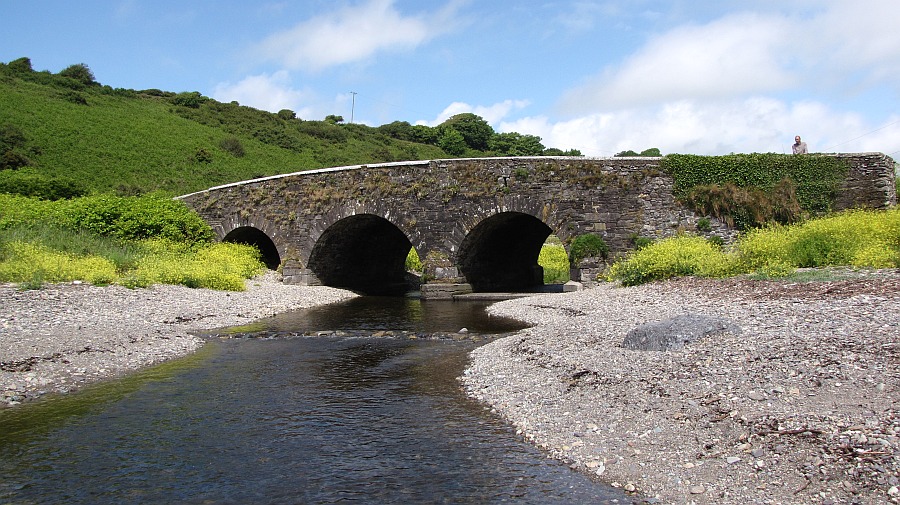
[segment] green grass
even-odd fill
[[[129,96],[102,93],[92,87],[78,92],[88,105],[74,103],[65,97],[73,91],[0,74],[0,125],[12,124],[24,134],[35,166],[19,169],[22,174],[33,174],[76,182],[91,192],[147,192],[160,190],[170,195],[183,194],[230,182],[315,168],[408,159],[442,158],[447,156],[438,147],[392,139],[362,125],[325,125],[318,121],[282,120],[271,114],[246,107],[210,101],[197,109],[175,106],[163,97],[143,95]],[[330,139],[313,136],[299,126],[306,123],[337,130],[341,136]],[[245,154],[239,158],[221,146],[226,139],[237,139]],[[210,162],[198,161],[199,150],[208,154]],[[0,177],[9,177],[11,171],[2,171]],[[281,132],[276,137],[267,131]],[[269,118],[262,123],[257,116]]]
[[[748,273],[756,278],[815,278],[817,274],[797,273],[797,269],[832,267],[873,268],[900,268],[900,208],[882,211],[860,210],[847,211],[789,226],[774,226],[753,230],[741,236],[731,249],[725,250],[700,237],[683,236],[662,240],[634,252],[614,263],[607,273],[608,280],[618,281],[625,285],[633,285],[680,276],[718,277]]]

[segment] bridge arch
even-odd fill
[[[538,259],[542,245],[553,230],[546,224],[532,215],[520,212],[500,212],[481,221],[469,232],[461,243],[457,254],[456,263],[461,273],[476,292],[508,291],[525,290],[543,285],[543,269],[538,264]]]
[[[372,295],[402,294],[408,290],[409,284],[406,273],[405,262],[412,244],[405,233],[387,219],[373,214],[356,214],[337,221],[324,230],[312,248],[307,266],[323,285],[348,289]]]
[[[259,229],[252,226],[240,226],[227,233],[222,239],[223,242],[229,242],[249,245],[254,246],[259,250],[266,267],[272,270],[276,270],[281,263],[281,256],[276,245],[273,241],[266,233]]]

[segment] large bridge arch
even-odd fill
[[[456,258],[456,263],[461,273],[476,292],[508,291],[519,291],[537,287],[543,285],[543,270],[538,264],[538,256],[545,241],[552,232],[550,227],[532,215],[519,212],[500,212],[482,220],[468,233],[460,245]]]
[[[404,232],[385,218],[372,214],[355,214],[338,220],[330,226],[319,236],[310,252],[307,267],[323,285],[349,289],[371,295],[402,294],[407,291],[409,285],[405,267],[406,259],[412,244]]]

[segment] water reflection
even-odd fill
[[[415,298],[393,297],[359,297],[342,302],[319,307],[286,313],[258,321],[250,325],[233,328],[231,332],[275,332],[309,334],[320,332],[339,330],[350,332],[400,331],[420,334],[455,333],[464,328],[475,334],[494,334],[514,331],[526,327],[519,321],[488,315],[484,309],[491,302],[475,301],[423,300]]]

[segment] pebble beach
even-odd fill
[[[534,326],[475,349],[460,387],[512,423],[523,437],[577,470],[631,493],[636,503],[757,504],[900,503],[900,271],[883,269],[839,281],[798,283],[733,279],[718,280],[682,279],[628,288],[606,285],[579,292],[536,296],[500,302],[490,306],[491,313],[523,320]],[[249,281],[244,292],[227,292],[171,286],[138,289],[61,284],[24,292],[11,285],[0,285],[0,408],[10,408],[48,393],[65,392],[195,351],[204,341],[194,333],[241,324],[286,311],[339,301],[355,295],[340,289],[284,285],[272,272]],[[732,329],[705,336],[675,351],[646,351],[623,348],[623,337],[637,326],[684,315],[697,315],[727,319]]]

